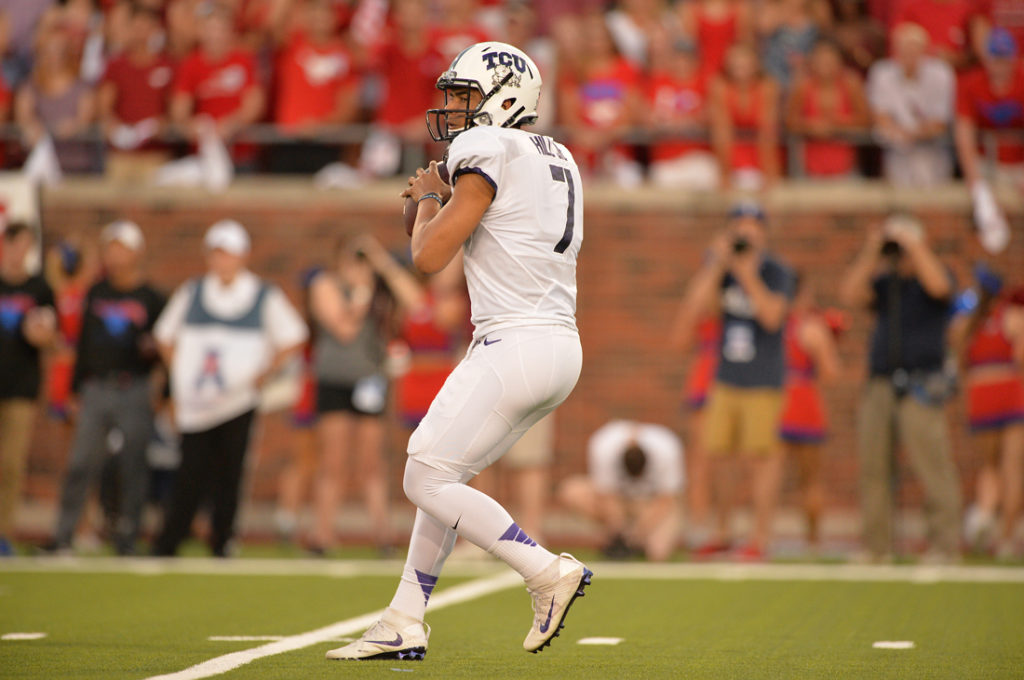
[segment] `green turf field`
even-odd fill
[[[427,616],[433,630],[425,662],[327,662],[322,653],[343,643],[336,638],[261,658],[214,677],[231,680],[384,677],[523,679],[554,678],[1024,678],[1024,570],[989,568],[930,569],[907,567],[869,569],[834,566],[771,565],[765,568],[699,565],[594,565],[595,577],[587,596],[576,603],[561,637],[540,655],[527,654],[519,647],[531,620],[528,595],[497,566],[486,564],[443,577],[434,599],[440,603],[462,592],[466,601],[445,604]],[[184,560],[164,569],[161,562],[101,560],[10,560],[0,563],[0,634],[41,632],[43,639],[0,641],[0,679],[139,679],[174,673],[223,655],[306,639],[292,637],[373,612],[388,603],[400,567],[397,563],[258,560]],[[284,636],[284,641],[212,641],[211,636]],[[913,650],[873,649],[875,641],[913,641]],[[579,645],[580,638],[622,637],[618,645]],[[482,585],[494,591],[483,595],[466,590]]]

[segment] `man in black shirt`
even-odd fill
[[[883,229],[870,232],[863,250],[846,274],[839,293],[845,304],[871,309],[877,318],[869,352],[870,376],[862,404],[858,426],[865,544],[873,561],[889,560],[892,549],[892,525],[891,472],[896,436],[905,447],[911,465],[924,487],[931,560],[943,562],[957,559],[960,483],[952,458],[944,407],[952,389],[943,369],[946,350],[946,333],[951,314],[951,299],[956,285],[952,275],[927,244],[919,221],[907,215],[890,216]]]
[[[30,274],[27,267],[28,254],[38,245],[35,231],[25,223],[13,222],[3,232],[2,255],[0,259],[0,556],[13,554],[10,539],[13,532],[15,511],[20,500],[22,483],[40,386],[40,350],[53,342],[56,325],[53,293],[42,277]]]
[[[145,282],[141,264],[144,242],[141,230],[133,222],[117,221],[107,226],[102,233],[102,255],[105,277],[89,289],[83,307],[83,320],[72,387],[80,401],[79,414],[68,468],[62,492],[60,511],[53,547],[56,551],[70,548],[90,484],[97,478],[107,454],[108,435],[114,427],[121,433],[123,443],[118,453],[120,501],[114,546],[119,554],[133,554],[149,479],[145,451],[152,435],[153,420],[150,375],[158,356],[151,334],[152,328],[164,305],[165,298]]]

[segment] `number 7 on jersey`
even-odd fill
[[[567,184],[568,194],[568,203],[565,230],[561,239],[554,247],[554,251],[560,254],[566,250],[572,241],[574,229],[574,219],[575,187],[570,169],[557,165],[549,165],[552,179],[559,182],[563,182]]]

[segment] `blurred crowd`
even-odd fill
[[[1015,0],[553,0],[0,0],[0,51],[3,55],[0,120],[15,122],[17,135],[9,135],[4,162],[14,168],[43,140],[52,140],[62,171],[99,171],[134,179],[218,140],[226,144],[232,170],[311,173],[330,168],[323,181],[344,185],[413,168],[442,152],[427,139],[422,113],[436,101],[435,79],[464,47],[481,40],[503,40],[526,50],[540,66],[546,86],[539,110],[542,130],[558,130],[586,171],[631,187],[647,179],[659,185],[697,189],[765,187],[786,174],[819,178],[883,176],[901,185],[931,186],[961,174],[973,186],[984,176],[979,158],[990,157],[996,173],[1020,184],[1024,159],[1024,73],[1020,59],[1024,20]],[[189,172],[173,165],[162,177],[171,183]]]

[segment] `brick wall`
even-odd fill
[[[684,432],[680,392],[689,359],[669,349],[665,339],[682,290],[727,209],[727,199],[692,197],[647,191],[625,193],[604,187],[588,187],[585,240],[579,270],[579,319],[585,356],[583,373],[575,392],[559,411],[557,476],[582,469],[586,437],[609,417],[626,417],[664,423]],[[138,221],[149,239],[149,266],[154,281],[168,290],[203,269],[199,239],[213,220],[230,215],[248,226],[254,239],[253,270],[280,283],[294,298],[298,271],[310,265],[323,262],[337,236],[371,230],[389,247],[401,248],[406,238],[400,225],[398,186],[389,184],[351,192],[319,193],[298,181],[248,180],[222,195],[148,188],[120,189],[97,181],[79,180],[44,195],[44,227],[48,240],[73,231],[95,236],[103,224],[119,216]],[[839,277],[860,245],[865,227],[895,205],[913,208],[923,216],[939,252],[966,282],[970,262],[979,253],[969,233],[967,194],[959,188],[923,193],[896,194],[880,185],[849,184],[818,187],[791,185],[775,190],[767,199],[775,251],[800,270],[817,290],[822,305],[835,305]],[[853,427],[870,317],[856,312],[852,330],[840,341],[848,377],[826,392],[834,434],[827,447],[826,471],[830,505],[847,508],[856,505],[856,463]],[[67,431],[43,419],[32,452],[28,491],[38,499],[54,498],[67,449]],[[266,418],[260,450],[253,473],[253,495],[265,501],[273,497],[276,476],[297,444],[283,417]],[[1024,212],[1019,195],[1003,195],[1014,216],[1015,242],[1001,266],[1024,275]],[[976,468],[960,425],[962,406],[959,401],[949,407],[956,438],[955,452],[967,486]],[[392,439],[397,494],[404,442],[397,432]],[[918,494],[912,485],[906,492],[912,501]]]

